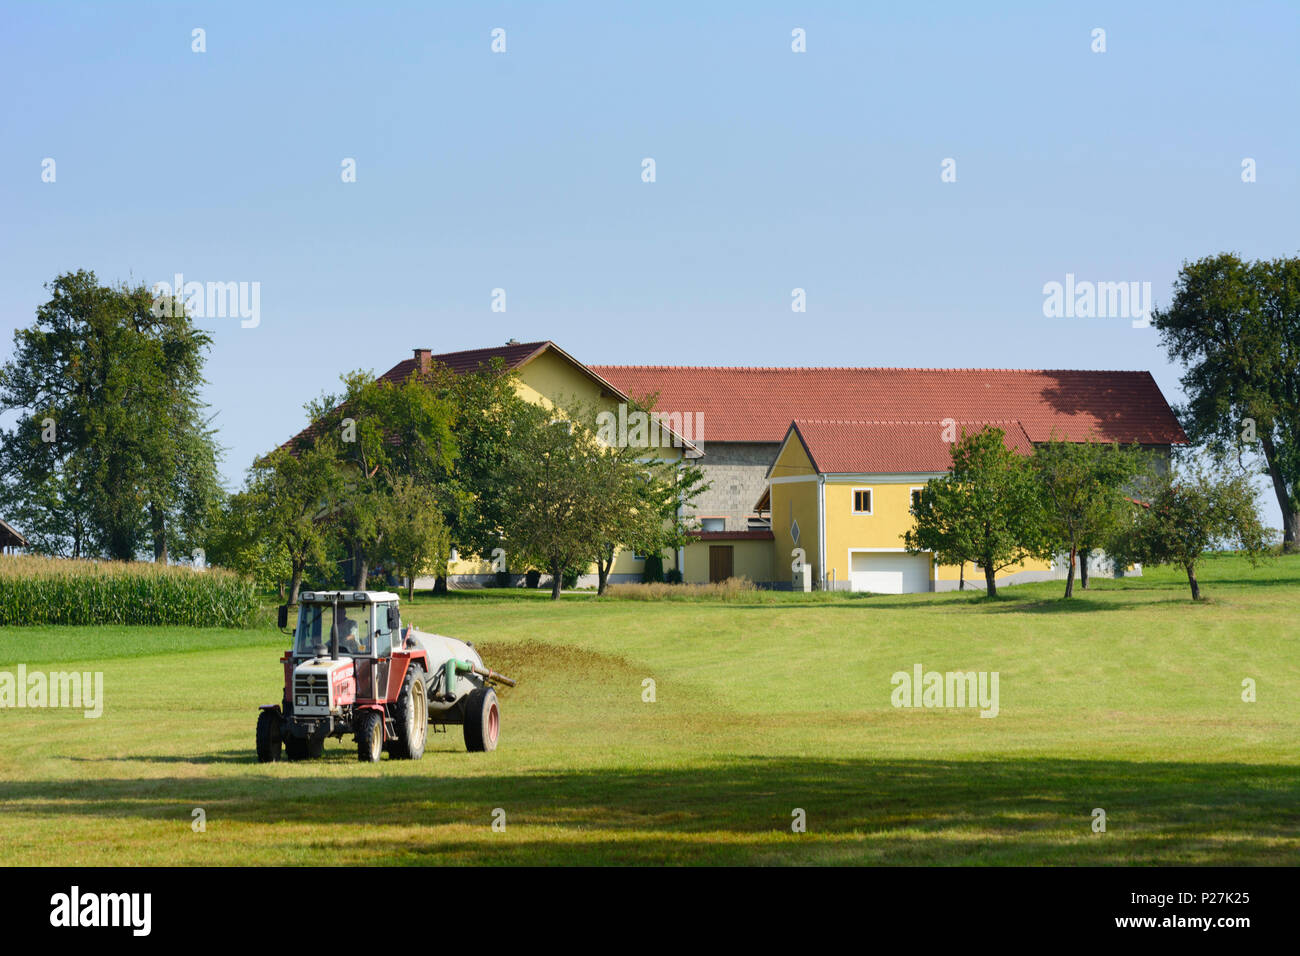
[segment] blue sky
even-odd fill
[[[4,3],[0,50],[0,358],[46,296],[43,284],[65,269],[92,268],[103,279],[260,282],[260,325],[213,318],[207,392],[227,454],[224,470],[232,484],[251,460],[302,425],[304,405],[353,367],[383,371],[419,346],[444,351],[549,337],[590,363],[1150,368],[1171,402],[1182,396],[1155,332],[1123,318],[1044,318],[1042,285],[1055,280],[1150,281],[1157,305],[1166,302],[1180,261],[1228,249],[1253,258],[1300,253],[1299,5],[1291,3],[1016,4],[754,3],[266,4]],[[807,313],[790,312],[794,287],[806,289]],[[506,289],[507,312],[490,311],[492,289]],[[491,30],[506,29],[506,53],[491,52]],[[792,29],[806,30],[807,53],[791,52]],[[941,161],[956,159],[957,182],[941,182]],[[341,182],[343,159],[356,159],[357,182]],[[656,160],[656,182],[641,181],[642,158]],[[206,30],[206,53],[191,51],[193,28]],[[41,182],[43,158],[56,160],[56,182]],[[1245,157],[1256,160],[1257,182],[1240,180]],[[1092,52],[1094,28],[1106,30],[1106,52]]]

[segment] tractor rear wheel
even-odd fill
[[[467,695],[463,726],[466,749],[471,752],[488,752],[496,749],[499,733],[500,716],[496,693],[490,688],[479,688]]]
[[[358,760],[362,762],[378,762],[383,751],[383,723],[381,715],[377,711],[369,710],[364,712],[358,721],[355,735],[358,751]]]
[[[427,690],[423,669],[413,664],[408,670],[401,691],[392,706],[391,711],[396,727],[396,737],[386,747],[394,759],[421,759],[427,742],[428,712]]]
[[[256,749],[259,762],[276,762],[280,759],[282,742],[280,720],[279,715],[272,710],[260,710],[256,730]]]

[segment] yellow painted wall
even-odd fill
[[[771,478],[816,474],[815,469],[802,444],[797,435],[790,433],[787,441],[783,444],[773,465],[770,474]]]
[[[818,486],[815,470],[798,437],[791,434],[779,452],[770,472],[770,478],[798,477],[808,479],[791,482],[772,481],[770,485],[772,526],[775,540],[771,544],[772,550],[773,580],[790,581],[794,578],[791,565],[794,559],[792,552],[796,546],[804,550],[806,563],[811,567],[815,581],[820,569]],[[797,543],[791,535],[792,520],[797,522],[800,532]]]
[[[685,583],[709,583],[709,550],[711,546],[731,546],[733,550],[733,576],[744,577],[756,582],[768,582],[773,580],[773,542],[765,540],[742,540],[699,541],[685,548],[684,579]],[[781,580],[788,579],[786,574]]]
[[[836,582],[849,581],[849,548],[903,548],[903,534],[912,527],[914,520],[909,511],[911,492],[914,488],[923,487],[923,483],[870,480],[858,482],[827,481],[825,491],[828,576],[833,568]],[[872,515],[855,515],[852,511],[854,489],[872,488]],[[1026,570],[1050,570],[1052,562],[1032,559],[998,572],[998,579]],[[959,580],[959,567],[941,565],[936,576],[941,580]],[[983,579],[983,574],[968,563],[966,570],[966,580]]]
[[[619,401],[612,395],[602,394],[602,390],[594,381],[577,369],[564,357],[553,351],[547,351],[518,370],[517,391],[526,400],[549,408],[557,404],[571,404],[576,401],[597,406],[599,410],[615,410]]]
[[[794,559],[792,552],[796,546],[805,550],[804,561],[813,568],[814,581],[819,572],[818,565],[820,561],[818,514],[818,481],[814,480],[771,484],[772,524],[775,540],[768,545],[773,548],[773,580],[788,581],[793,579],[791,564]],[[800,533],[797,543],[791,536],[792,518],[798,523]]]
[[[833,572],[837,584],[850,580],[849,548],[903,548],[903,534],[913,526],[914,518],[909,514],[911,489],[918,486],[916,482],[890,483],[875,481],[853,482],[828,482],[825,487],[825,502],[827,549],[827,577]],[[852,513],[853,490],[869,487],[872,491],[872,515],[856,515]]]

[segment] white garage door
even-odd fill
[[[930,560],[928,555],[913,555],[905,553],[855,552],[851,556],[851,587],[853,591],[866,591],[889,594],[923,592],[930,591]]]

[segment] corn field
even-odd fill
[[[161,566],[150,563],[72,560],[30,556],[0,556],[0,625],[166,625],[200,627],[247,627],[252,625],[258,609],[253,580],[224,570]]]

